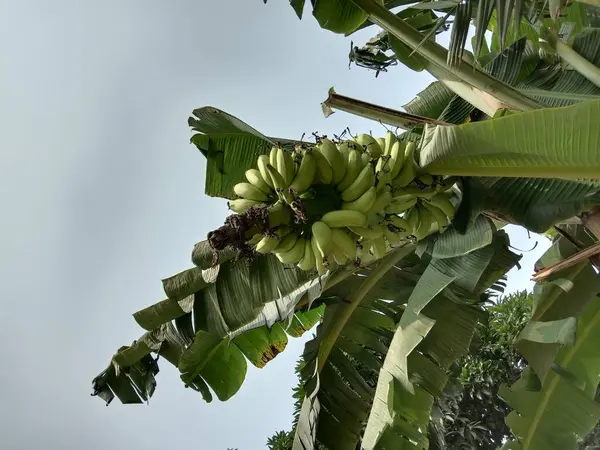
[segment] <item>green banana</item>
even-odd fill
[[[377,197],[366,214],[369,215],[383,211],[390,203],[392,199],[392,193],[388,190],[382,190],[384,191],[378,192]]]
[[[366,214],[374,203],[377,197],[377,190],[374,186],[369,189],[357,199],[351,202],[342,202],[342,210],[351,210],[358,211],[362,213]]]
[[[405,213],[404,218],[408,223],[409,225],[408,231],[413,235],[415,235],[415,230],[419,227],[420,223],[420,218],[418,210],[416,205],[409,210]]]
[[[324,184],[331,184],[333,177],[333,170],[331,166],[325,157],[320,151],[314,150],[312,153],[315,159],[316,165],[316,172],[315,179],[317,183]]]
[[[267,194],[273,193],[271,187],[267,184],[262,176],[260,171],[257,169],[248,169],[245,173],[246,178],[248,182]]]
[[[392,198],[390,204],[385,208],[385,212],[389,214],[397,214],[406,211],[414,206],[417,202],[417,197],[401,195],[397,197]]]
[[[453,219],[455,215],[455,209],[453,204],[448,196],[444,194],[438,194],[431,197],[428,201],[429,203],[443,211],[443,212],[449,219]]]
[[[361,134],[356,137],[355,142],[363,147],[364,151],[369,154],[373,158],[379,158],[383,152],[382,148],[379,144],[371,135],[367,134]]]
[[[268,155],[259,155],[257,162],[257,166],[260,173],[262,177],[265,182],[270,188],[274,188],[271,177],[267,169],[267,165],[270,163]]]
[[[277,159],[278,147],[275,147],[275,146],[271,148],[269,156],[269,162],[273,167],[277,169]]]
[[[384,155],[392,155],[391,151],[395,143],[398,142],[397,139],[396,135],[390,131],[387,131],[387,132],[384,139],[385,145],[383,146],[384,150]]]
[[[419,204],[414,207],[418,210],[419,222],[419,226],[414,230],[413,234],[419,241],[429,235],[432,224],[433,218],[430,212]]]
[[[393,179],[397,177],[401,170],[405,162],[405,149],[404,145],[401,141],[397,141],[392,144],[390,151],[390,160],[391,178]]]
[[[360,244],[362,245],[358,247],[355,262],[356,266],[364,266],[375,260],[374,255],[370,251],[371,246],[372,242],[368,241]]]
[[[303,258],[299,261],[297,265],[301,270],[308,271],[315,267],[315,256],[312,245],[312,239],[304,239],[305,243],[304,255]]]
[[[301,194],[308,190],[312,184],[316,173],[316,165],[314,157],[311,152],[305,152],[303,156],[299,167],[295,177],[289,187],[290,189],[294,190],[297,194]]]
[[[288,264],[295,264],[299,262],[304,256],[305,252],[305,240],[303,237],[299,237],[296,241],[294,245],[289,251],[285,252],[276,252],[276,256],[281,263]]]
[[[262,204],[262,202],[240,198],[241,199],[236,199],[228,202],[229,209],[238,214],[242,214],[247,211],[250,207]]]
[[[333,244],[331,238],[331,229],[324,221],[318,221],[314,222],[311,229],[312,231],[313,240],[322,257],[326,257],[331,250]]]
[[[281,175],[285,183],[285,187],[287,188],[291,182],[293,178],[294,172],[294,163],[290,155],[282,147],[277,150],[276,162],[277,160],[277,170]]]
[[[359,236],[364,240],[370,241],[377,238],[383,235],[384,231],[384,227],[380,225],[374,225],[369,227],[348,227],[351,231]]]
[[[357,199],[363,194],[372,186],[373,186],[375,181],[375,177],[373,169],[371,165],[367,164],[360,173],[351,185],[341,193],[341,197],[344,202],[349,202],[353,201]]]
[[[316,238],[315,240],[314,234],[311,240],[311,244],[312,246],[314,257],[315,255],[315,264],[317,271],[317,272],[320,276],[325,274],[327,271],[327,267],[325,267],[323,259],[323,256],[317,245]]]
[[[404,195],[410,195],[416,197],[428,199],[432,198],[436,193],[435,188],[426,187],[422,187],[411,185],[399,188],[395,188],[394,191],[395,196]]]
[[[346,168],[343,157],[335,144],[330,140],[326,138],[322,138],[320,143],[316,146],[316,150],[324,156],[332,169],[332,184],[337,185],[344,177]]]
[[[284,253],[292,249],[299,237],[297,233],[290,233],[280,240],[280,241],[276,247],[272,252],[275,253]]]
[[[365,152],[361,154],[361,158],[362,166],[363,167],[367,165],[370,164],[371,160],[371,158],[369,154]]]
[[[421,203],[421,206],[429,211],[434,221],[438,224],[438,228],[440,232],[445,231],[448,226],[450,222],[446,215],[441,209],[434,205],[425,201]]]
[[[345,141],[340,143],[337,145],[338,150],[341,154],[344,160],[345,165],[347,166],[348,159],[351,148],[348,142],[349,141]]]
[[[403,241],[405,236],[403,236],[403,233],[395,232],[389,229],[389,227],[385,227],[384,230],[384,235],[390,247],[394,248],[399,246]]]
[[[256,245],[255,249],[258,253],[265,254],[269,253],[275,250],[279,243],[280,239],[274,236],[270,236],[266,235]]]
[[[256,234],[254,234],[247,242],[247,244],[251,246],[255,246],[262,238],[263,237],[262,234],[258,233]]]
[[[249,183],[243,182],[234,185],[233,189],[236,195],[242,198],[250,200],[261,201],[266,201],[270,198],[262,191],[255,186]]]
[[[396,233],[398,233],[404,236],[407,236],[412,234],[414,230],[413,226],[404,218],[397,216],[391,216],[389,219],[389,226],[385,227]]]
[[[344,253],[338,248],[334,247],[331,253],[331,255],[335,263],[339,266],[344,266],[348,260],[348,259]]]
[[[401,187],[407,186],[414,178],[416,174],[416,164],[414,160],[414,155],[416,147],[413,142],[408,142],[405,149],[404,160],[403,164],[398,174],[393,181],[394,186]]]
[[[384,257],[386,253],[386,248],[384,236],[383,235],[373,240],[372,246],[374,255],[376,259],[379,259]]]
[[[333,242],[334,248],[338,249],[346,256],[351,259],[355,259],[357,250],[356,241],[354,241],[349,237],[347,233],[337,228],[331,229],[331,238]]]
[[[272,181],[276,192],[280,200],[286,203],[291,204],[294,200],[291,192],[287,189],[285,181],[280,173],[270,164],[268,164],[267,169]]]
[[[386,148],[385,137],[380,137],[375,139],[377,143],[383,151],[382,150],[382,155],[385,155],[386,153]]]
[[[350,149],[348,157],[348,162],[344,178],[342,180],[337,186],[337,187],[340,192],[343,191],[351,185],[356,179],[360,173],[363,167],[361,157],[361,152],[356,149]]]
[[[416,175],[414,181],[417,185],[428,186],[433,186],[435,181],[434,177],[431,174],[427,173],[421,173]]]
[[[332,228],[349,227],[362,227],[366,225],[367,217],[361,212],[353,210],[338,210],[329,212],[322,216],[321,221]]]

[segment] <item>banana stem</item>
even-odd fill
[[[391,253],[379,263],[361,285],[349,298],[346,307],[335,317],[335,321],[331,329],[320,344],[318,356],[318,371],[321,372],[330,353],[341,332],[357,307],[363,299],[369,292],[394,265],[409,254],[414,251],[415,245],[411,244],[400,248]]]
[[[488,75],[480,71],[465,61],[460,61],[456,66],[451,68],[447,66],[448,51],[438,44],[429,40],[423,41],[423,35],[414,28],[392,13],[384,6],[373,0],[351,0],[355,4],[369,14],[369,19],[396,37],[426,59],[437,68],[438,79],[440,69],[452,79],[458,78],[464,82],[479,90],[491,95],[500,101],[516,109],[524,111],[541,108],[540,104]]]
[[[414,115],[389,108],[377,105],[353,98],[337,94],[331,87],[328,97],[322,104],[322,108],[325,118],[334,113],[333,109],[339,110],[362,117],[382,123],[401,128],[405,130],[410,130],[418,126],[426,124],[443,125],[452,125],[448,123],[420,116]]]

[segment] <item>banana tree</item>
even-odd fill
[[[317,440],[332,449],[377,448],[428,448],[432,406],[447,384],[449,367],[466,352],[477,324],[486,322],[481,302],[504,289],[503,276],[519,262],[502,227],[507,221],[540,232],[600,205],[600,138],[592,119],[600,114],[600,101],[567,96],[568,105],[551,108],[510,86],[539,78],[540,65],[531,63],[527,38],[518,39],[501,53],[492,54],[481,70],[465,62],[451,68],[445,64],[449,53],[375,1],[321,1],[314,3],[313,14],[327,29],[348,34],[372,20],[415,51],[444,83],[430,86],[405,108],[418,119],[403,135],[316,137],[314,143],[267,137],[235,117],[210,106],[196,110],[188,122],[195,133],[191,140],[207,159],[206,194],[227,198],[234,214],[192,250],[194,267],[163,281],[167,299],[133,315],[146,333],[131,345],[118,350],[107,369],[94,379],[94,393],[109,403],[116,395],[124,404],[146,401],[155,391],[159,354],[180,369],[183,384],[200,392],[205,400],[226,400],[240,390],[248,361],[261,368],[286,347],[288,336],[298,336],[318,323],[316,335],[305,347],[303,372],[304,397],[293,448],[313,448]],[[535,448],[559,441],[565,449],[600,418],[588,381],[600,373],[585,358],[595,358],[594,331],[597,291],[591,262],[585,259],[540,283],[538,304],[517,345],[531,364],[525,380],[502,391],[517,412],[508,419],[516,439],[511,448]],[[584,238],[562,233],[538,269],[569,258],[590,244]],[[522,112],[498,113],[491,120],[468,122],[467,117],[482,104],[482,91]],[[374,390],[353,367],[356,360],[377,374],[378,384]],[[561,422],[563,411],[584,410],[586,420]],[[592,42],[597,35],[594,30],[581,34],[580,43]],[[556,65],[549,75],[563,79],[569,76]],[[570,294],[577,298],[568,309],[561,300]],[[592,230],[598,214],[583,217]],[[524,394],[531,396],[531,404],[518,403]],[[298,13],[305,2],[291,1]],[[369,116],[369,108],[361,103],[362,116]]]

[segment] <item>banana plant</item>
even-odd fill
[[[313,449],[317,440],[332,449],[379,448],[428,448],[433,403],[446,386],[448,367],[466,352],[476,325],[486,320],[480,303],[504,288],[502,277],[519,262],[501,226],[508,221],[541,232],[600,203],[600,157],[597,151],[598,137],[591,120],[600,113],[600,101],[566,96],[564,80],[573,83],[572,72],[531,58],[527,39],[516,39],[504,52],[489,56],[481,70],[463,61],[452,71],[446,63],[449,54],[386,8],[372,0],[323,0],[313,3],[313,14],[322,26],[339,33],[350,33],[372,20],[422,57],[426,69],[441,78],[405,107],[409,113],[425,120],[401,135],[315,137],[315,143],[267,137],[235,117],[213,107],[197,108],[188,122],[194,132],[192,142],[207,159],[206,194],[227,199],[234,214],[192,250],[195,267],[162,281],[167,299],[133,315],[146,333],[131,345],[120,348],[105,371],[94,379],[94,393],[109,403],[116,395],[124,404],[148,401],[155,389],[159,355],[180,369],[182,382],[211,402],[213,393],[224,402],[242,386],[248,361],[261,368],[285,348],[289,336],[299,336],[319,323],[316,336],[305,346],[303,376],[305,393],[293,448]],[[518,413],[508,417],[517,441],[508,448],[535,448],[554,439],[571,449],[574,437],[592,427],[597,407],[589,402],[589,380],[599,373],[584,360],[593,353],[596,295],[591,262],[585,260],[539,288],[540,302],[516,346],[531,362],[525,381],[502,391]],[[518,109],[481,122],[467,120],[482,99],[481,90]],[[578,424],[553,425],[560,414],[545,410],[547,404],[570,411],[584,407],[587,419]],[[561,235],[543,266],[566,258],[579,249],[567,247],[572,241]],[[351,363],[357,360],[379,376],[376,390],[368,385]],[[597,35],[592,31],[575,36],[571,48],[590,49]],[[535,385],[531,406],[518,403],[526,382]],[[520,83],[536,87],[536,101],[510,86]],[[569,310],[558,301],[563,292],[578,299]],[[291,1],[299,16],[305,2]],[[550,75],[548,83],[540,83],[543,71]],[[581,390],[582,395],[564,395],[565,391]],[[593,70],[582,75],[592,84]],[[568,102],[549,106],[546,99]],[[402,2],[385,2],[389,8]]]

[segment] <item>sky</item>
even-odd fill
[[[331,85],[340,93],[398,109],[432,81],[428,75],[397,67],[375,79],[373,72],[347,65],[350,39],[320,30],[310,15],[300,22],[285,1],[254,1],[142,0],[86,2],[75,0],[0,0],[0,122],[0,196],[2,219],[0,278],[4,292],[0,307],[0,441],[5,449],[130,449],[263,449],[268,435],[290,427],[293,403],[290,390],[296,382],[292,366],[302,350],[303,339],[291,340],[287,350],[261,370],[250,367],[244,386],[230,402],[205,404],[199,395],[183,388],[175,369],[164,363],[158,376],[158,390],[148,406],[124,406],[115,401],[108,409],[99,399],[90,397],[92,378],[105,368],[115,350],[142,334],[130,314],[163,298],[160,280],[190,267],[192,246],[222,222],[227,213],[225,201],[203,195],[205,159],[189,142],[188,117],[193,108],[211,105],[235,115],[267,135],[299,139],[304,132],[338,133],[345,128],[383,134],[382,126],[338,112],[325,120],[319,107]],[[522,270],[511,277],[511,290],[527,287],[531,266],[544,249],[544,244],[525,254]],[[511,231],[515,248],[530,250],[535,239]],[[370,28],[351,38],[361,44],[376,32]]]

